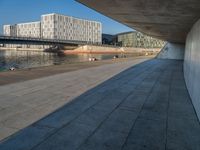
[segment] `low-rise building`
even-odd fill
[[[129,47],[146,48],[160,48],[164,46],[165,42],[161,40],[145,35],[140,32],[134,31],[130,32],[121,33],[116,35],[117,39],[117,45],[125,47]]]

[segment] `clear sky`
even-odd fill
[[[103,26],[103,33],[112,34],[114,34],[127,31],[133,30],[121,24],[114,21],[109,18],[104,16],[85,6],[79,3],[74,0],[0,0],[0,33],[2,33],[2,29],[4,24],[12,24],[25,22],[34,21],[39,21],[42,14],[53,13],[57,13],[86,19],[99,21],[102,22]]]

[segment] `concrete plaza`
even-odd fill
[[[107,80],[113,76],[130,67],[134,65],[149,59],[152,57],[139,57],[134,59],[128,59],[110,60],[95,62],[86,62],[82,63],[53,66],[37,68],[29,70],[21,70],[12,72],[1,72],[0,75],[0,140],[5,138],[23,128],[31,124],[52,112],[72,100],[76,97],[90,89]]]
[[[90,150],[200,150],[200,125],[198,120],[185,84],[183,73],[183,62],[175,60],[165,60],[153,59],[134,66],[129,64],[122,68],[127,68],[127,69],[110,78],[107,75],[107,80],[95,87],[91,86],[90,90],[75,98],[59,109],[29,126],[23,129],[17,133],[1,141],[0,148],[2,150]],[[40,96],[43,95],[38,95],[30,101],[32,101],[42,107]],[[52,87],[55,86],[62,89],[61,85],[52,83]],[[30,88],[30,93],[35,93],[35,88]],[[43,89],[44,83],[37,88]],[[46,91],[47,95],[54,91]],[[51,81],[45,78],[47,84]],[[32,82],[42,82],[34,79]],[[110,68],[107,68],[103,71],[109,71]],[[23,91],[18,95],[13,96],[23,95]],[[12,126],[12,121],[8,123]],[[31,87],[33,84],[27,84]]]

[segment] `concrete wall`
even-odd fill
[[[182,44],[166,43],[166,44],[158,55],[157,58],[162,59],[172,59],[183,60],[184,58],[185,46]]]
[[[185,58],[184,65],[184,74],[187,86],[195,108],[199,119],[200,121],[200,19],[193,27],[187,37],[186,44]]]

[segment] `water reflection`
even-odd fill
[[[117,54],[86,54],[66,55],[62,55],[54,53],[39,52],[27,51],[5,50],[0,50],[0,71],[7,70],[11,67],[14,67],[18,69],[26,68],[30,68],[44,66],[56,65],[69,63],[78,62],[89,61],[87,60],[91,57],[94,57],[98,59],[99,60],[111,59]],[[130,57],[134,55],[129,55],[126,57]],[[122,55],[118,57],[123,57]]]

